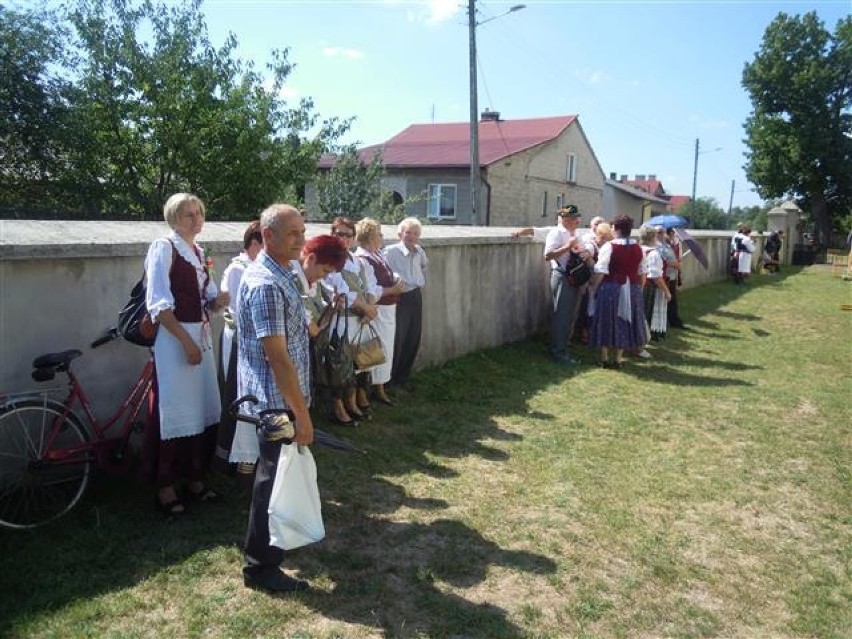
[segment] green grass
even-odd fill
[[[819,267],[787,270],[783,278],[757,277],[744,289],[722,282],[682,293],[682,313],[691,330],[671,334],[647,363],[634,359],[620,372],[585,366],[573,371],[555,366],[544,355],[544,337],[474,354],[419,374],[394,408],[378,408],[375,420],[345,435],[370,452],[366,458],[315,449],[328,536],[322,543],[290,553],[285,567],[312,581],[314,592],[294,597],[269,597],[242,587],[240,542],[246,521],[247,497],[237,485],[220,478],[227,503],[195,507],[184,521],[164,522],[153,513],[151,491],[125,478],[101,476],[80,507],[55,525],[28,534],[0,532],[0,634],[10,637],[302,637],[825,637],[852,637],[852,377],[852,313],[840,311],[840,304],[852,302],[852,286]],[[596,354],[579,347],[576,352],[590,364]]]

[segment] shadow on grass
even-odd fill
[[[523,634],[503,608],[466,599],[446,586],[466,588],[483,581],[490,567],[500,566],[535,574],[554,573],[557,565],[544,555],[502,548],[466,523],[448,516],[446,500],[408,495],[392,478],[421,475],[432,482],[458,477],[452,465],[435,461],[477,457],[497,466],[510,458],[505,445],[523,438],[500,427],[495,420],[499,415],[518,414],[549,420],[547,412],[528,413],[526,399],[574,374],[531,352],[537,350],[529,341],[475,354],[417,375],[408,391],[397,390],[395,407],[376,407],[374,420],[355,430],[338,428],[337,433],[369,451],[365,458],[316,448],[328,540],[289,554],[284,566],[298,569],[303,576],[331,584],[332,595],[319,591],[300,597],[300,601],[326,618],[373,627],[387,636],[411,635],[421,631],[426,636],[464,635],[472,627],[480,628],[486,637],[519,637]],[[226,562],[235,577],[240,575],[239,553],[233,547],[241,543],[246,526],[248,495],[235,481],[218,478],[215,484],[225,493],[225,503],[197,505],[185,517],[166,522],[153,511],[153,490],[126,479],[100,476],[80,505],[58,522],[32,532],[0,532],[0,635],[57,612],[74,601],[92,599],[168,575],[169,598],[190,597],[198,573],[215,580],[217,574],[205,565],[205,552],[226,549],[210,561]]]
[[[502,608],[466,599],[446,587],[469,588],[483,582],[490,567],[505,567],[527,574],[550,574],[557,570],[553,560],[542,554],[501,548],[469,524],[449,516],[449,501],[408,494],[394,482],[397,476],[435,482],[459,476],[451,461],[475,456],[493,465],[494,471],[511,456],[506,444],[521,441],[521,436],[499,427],[498,418],[514,414],[546,422],[554,417],[544,411],[530,411],[527,399],[590,368],[566,369],[546,359],[539,335],[529,341],[481,351],[415,375],[409,389],[396,391],[394,408],[376,407],[376,418],[357,429],[337,432],[370,452],[363,458],[322,450],[316,452],[328,537],[323,543],[288,554],[286,565],[332,590],[332,595],[317,591],[299,599],[322,616],[375,628],[386,635],[465,636],[473,627],[481,637],[519,637],[524,634]],[[168,573],[169,598],[189,596],[198,575],[183,577],[184,565],[200,552],[228,548],[227,569],[239,576],[239,553],[232,548],[244,536],[248,495],[235,484],[220,480],[227,502],[194,508],[184,520],[165,522],[153,512],[153,491],[130,481],[101,477],[82,504],[55,525],[27,533],[0,532],[0,632],[61,609],[71,603],[134,587],[141,582]],[[721,387],[747,384],[728,375],[710,375],[683,371],[679,366],[731,373],[750,368],[737,362],[720,361],[690,350],[690,336],[727,340],[753,338],[746,331],[723,329],[712,317],[759,322],[758,316],[728,311],[722,308],[750,289],[717,282],[702,287],[700,295],[682,294],[682,312],[690,331],[673,333],[651,366],[631,363],[620,373],[667,384]],[[216,573],[200,563],[201,579],[216,579]],[[784,277],[755,285],[783,286]]]

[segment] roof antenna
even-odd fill
[[[434,124],[435,122],[435,104],[433,103],[431,110],[431,123]]]

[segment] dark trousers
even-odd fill
[[[284,550],[270,545],[268,517],[268,509],[282,443],[271,444],[260,438],[259,444],[260,452],[255,474],[244,549],[244,575],[252,578],[259,579],[271,576],[278,572],[284,556]]]
[[[683,323],[679,315],[678,302],[678,292],[677,279],[669,279],[667,282],[671,296],[670,300],[667,307],[667,322],[670,327],[680,327]]]
[[[233,472],[235,465],[228,462],[236,428],[236,419],[232,417],[228,409],[237,396],[237,339],[235,334],[231,347],[228,370],[223,375],[222,366],[222,349],[223,341],[220,335],[219,346],[219,359],[217,367],[220,395],[222,402],[221,418],[219,423],[213,465],[216,470],[225,473]]]
[[[401,295],[397,304],[394,351],[392,365],[391,384],[400,385],[407,383],[420,346],[422,331],[422,295],[419,287]]]

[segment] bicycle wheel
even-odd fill
[[[21,401],[0,411],[0,526],[15,529],[33,528],[54,520],[69,511],[80,499],[88,485],[91,469],[91,451],[85,450],[63,456],[58,452],[85,444],[91,439],[74,414],[64,415],[64,405],[50,400],[33,399]],[[48,440],[59,422],[58,428],[49,450],[56,455],[57,459],[46,459]]]

